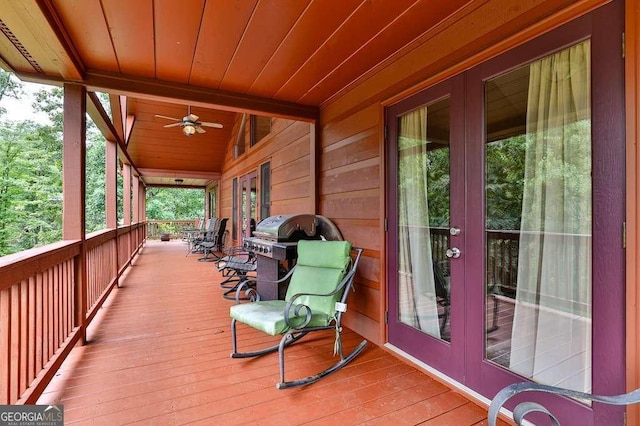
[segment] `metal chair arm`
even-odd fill
[[[488,415],[488,422],[489,426],[495,426],[497,421],[499,411],[506,401],[517,394],[524,392],[541,392],[550,393],[567,397],[592,401],[612,405],[628,405],[640,402],[640,388],[626,394],[611,396],[596,395],[558,387],[529,382],[522,382],[509,385],[502,389],[493,399],[490,405]],[[516,406],[513,412],[513,418],[517,425],[521,425],[526,414],[533,412],[541,412],[548,415],[555,426],[560,424],[557,418],[544,407],[540,404],[531,402],[522,402]]]

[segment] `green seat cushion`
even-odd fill
[[[234,305],[230,307],[230,315],[233,319],[273,336],[285,333],[289,330],[284,318],[284,313],[286,302],[282,300],[270,300]],[[332,319],[322,313],[317,313],[312,316],[310,324],[306,327],[327,326]],[[306,313],[304,309],[300,310],[301,317],[295,318],[293,308],[290,314],[293,324],[300,324],[304,321]]]
[[[298,243],[298,259],[284,300],[292,300],[294,295],[303,293],[326,294],[334,292],[342,280],[350,263],[351,243],[344,241],[327,241],[303,240]],[[284,316],[286,301],[280,300],[269,300],[235,305],[230,308],[230,316],[238,321],[271,335],[283,334],[288,331]],[[312,318],[307,327],[327,326],[335,316],[335,303],[341,299],[342,291],[330,296],[302,296],[292,301],[294,305],[302,304],[308,306],[312,312]],[[301,324],[306,316],[306,309],[302,309],[300,313],[301,317],[295,319],[293,309],[289,314],[293,324]]]

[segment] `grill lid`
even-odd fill
[[[297,215],[278,215],[269,217],[261,221],[257,226],[253,234],[256,237],[278,242],[291,241],[296,241],[306,238],[313,238],[316,236],[317,220],[315,215],[305,214]]]

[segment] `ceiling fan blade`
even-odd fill
[[[194,123],[198,121],[199,117],[197,115],[193,114],[188,114],[187,117],[184,117],[189,121],[194,122]]]
[[[219,123],[207,122],[201,122],[200,125],[205,127],[222,128],[223,128],[223,125]]]
[[[165,125],[162,127],[169,128],[179,126],[180,126],[184,123],[178,122],[180,123],[174,123]]]
[[[201,133],[206,133],[206,131],[199,126],[195,126],[195,128],[196,132]]]
[[[181,121],[180,119],[156,114],[155,117],[171,120],[176,121]]]

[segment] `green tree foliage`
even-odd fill
[[[60,170],[62,157],[62,152],[52,135],[33,122],[27,121],[20,123],[5,122],[0,125],[0,218],[0,256],[59,240],[61,236],[62,186]]]
[[[147,192],[147,219],[152,220],[182,220],[193,219],[197,217],[202,217],[204,210],[204,191],[197,189],[163,188],[150,188]]]
[[[523,195],[526,145],[525,140],[525,135],[520,135],[486,144],[485,165],[486,228],[492,230],[520,230]]]

